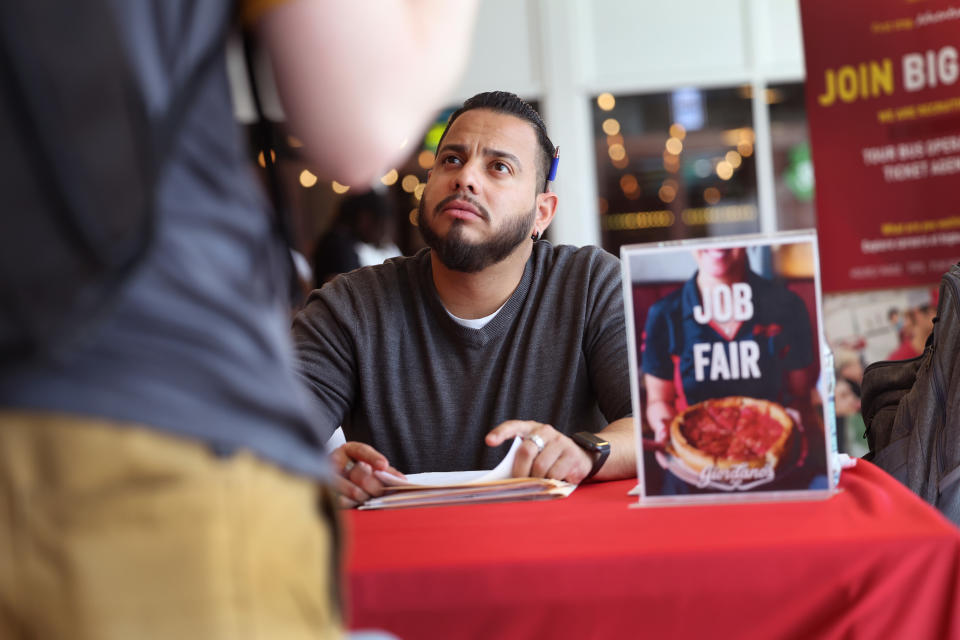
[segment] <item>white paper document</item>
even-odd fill
[[[457,486],[485,483],[510,478],[516,453],[522,441],[521,437],[516,437],[503,460],[494,469],[488,470],[441,472],[429,472],[407,475],[405,480],[384,471],[374,471],[375,475],[386,486],[412,486],[429,487],[459,485]]]
[[[407,475],[406,480],[382,471],[375,471],[376,476],[385,484],[384,495],[370,499],[359,506],[360,510],[484,503],[562,498],[570,495],[577,485],[553,479],[512,477],[512,469],[521,438],[517,437],[513,442],[507,454],[495,468],[490,470],[451,472],[433,472]]]

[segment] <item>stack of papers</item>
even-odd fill
[[[573,492],[577,485],[557,480],[537,478],[515,478],[511,476],[514,459],[521,442],[519,437],[514,440],[506,456],[494,469],[487,471],[435,472],[408,475],[404,480],[385,472],[374,472],[387,488],[383,496],[371,498],[358,507],[362,510],[385,509],[406,507],[550,499],[567,497]]]

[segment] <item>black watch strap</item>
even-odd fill
[[[593,465],[590,471],[584,480],[591,478],[597,473],[606,461],[610,453],[610,443],[603,438],[593,433],[586,431],[574,433],[572,439],[575,443],[587,452],[593,458]]]

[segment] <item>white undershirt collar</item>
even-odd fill
[[[444,309],[451,319],[460,325],[467,328],[478,330],[482,328],[487,324],[502,310],[506,303],[492,313],[484,317],[473,319],[466,319],[458,317],[453,314],[444,306]]]

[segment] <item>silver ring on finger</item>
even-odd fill
[[[349,474],[356,464],[356,462],[351,459],[344,465],[342,473],[345,475]]]
[[[538,454],[542,452],[546,444],[543,438],[537,434],[529,434],[522,436],[522,439],[533,443],[538,449]]]

